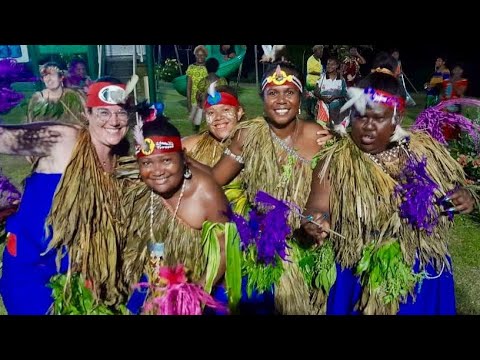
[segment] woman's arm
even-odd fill
[[[212,170],[212,174],[215,180],[219,185],[223,186],[229,183],[240,173],[244,166],[244,160],[241,155],[242,153],[244,137],[240,130],[235,135],[229,147],[225,151],[221,158],[213,168]]]
[[[319,163],[314,170],[312,177],[311,188],[309,196],[306,205],[305,210],[303,214],[310,217],[314,221],[322,225],[320,227],[310,221],[303,220],[301,225],[306,234],[310,236],[314,241],[321,244],[328,235],[328,231],[330,228],[330,206],[329,202],[330,190],[330,186],[327,173],[323,179],[319,178],[320,171],[323,167],[323,163]]]
[[[54,149],[57,144],[63,141],[70,129],[74,128],[56,123],[40,122],[31,124],[17,125],[0,125],[0,153],[12,155],[35,156],[39,157],[52,155]]]

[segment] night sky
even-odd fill
[[[413,83],[419,92],[423,89],[423,85],[430,77],[434,70],[435,59],[439,56],[447,58],[447,67],[451,70],[457,62],[461,63],[464,68],[464,77],[469,80],[469,86],[467,90],[467,95],[470,96],[480,97],[480,71],[479,50],[474,46],[470,46],[458,44],[425,43],[423,44],[417,42],[414,44],[402,44],[398,45],[392,44],[376,44],[375,48],[390,51],[393,47],[399,50],[404,72]]]

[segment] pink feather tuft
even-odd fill
[[[159,307],[159,312],[163,315],[202,315],[202,304],[212,308],[225,311],[227,307],[213,299],[213,297],[204,291],[200,286],[190,283],[184,283],[166,287],[167,288],[166,294],[160,298],[158,303]]]
[[[227,307],[215,300],[210,294],[206,293],[202,287],[196,284],[188,283],[183,265],[179,265],[173,268],[161,267],[159,271],[159,276],[168,283],[166,287],[150,285],[152,292],[161,294],[145,304],[143,309],[143,313],[154,313],[158,315],[201,315],[203,311],[203,306],[205,305],[211,308],[223,311],[227,311]],[[143,283],[136,286],[144,286]]]

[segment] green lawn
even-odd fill
[[[460,314],[480,314],[480,255],[480,218],[478,214],[474,216],[458,216],[455,222],[456,226],[451,233],[451,249],[455,271],[457,300],[457,309]],[[178,128],[182,136],[191,135],[192,127],[187,118],[186,98],[178,94],[172,87],[170,83],[162,83],[158,95],[165,105],[165,113]],[[262,104],[255,84],[240,84],[239,93],[239,98],[246,110],[246,117],[250,118],[261,115],[263,111]],[[5,174],[11,178],[16,185],[20,185],[22,181],[29,171],[29,164],[21,157],[10,157],[0,155],[0,166]],[[408,108],[404,123],[407,126],[411,125],[417,114],[422,110],[425,99],[423,94],[412,94],[418,106]],[[15,109],[9,114],[2,118],[8,123],[18,123],[23,119],[26,112],[25,104]],[[4,311],[0,303],[0,315]]]

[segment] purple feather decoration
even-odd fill
[[[257,249],[257,260],[266,264],[271,264],[275,262],[277,254],[281,259],[286,260],[286,249],[288,248],[286,240],[291,231],[288,222],[288,217],[290,209],[287,203],[279,200],[264,192],[259,191],[256,196],[255,200],[256,206],[250,212],[248,221],[240,215],[235,214],[231,214],[231,220],[235,222],[241,239],[242,246],[242,250],[246,250],[249,245],[254,244]]]
[[[426,170],[426,156],[419,162],[412,154],[407,161],[405,167],[399,177],[399,183],[395,189],[395,194],[401,198],[402,202],[400,206],[400,217],[406,219],[412,227],[420,230],[424,230],[430,235],[435,227],[438,223],[439,214],[435,192],[439,187],[430,177]]]
[[[4,209],[8,208],[14,205],[13,203],[20,200],[21,195],[14,185],[9,181],[7,177],[3,176],[0,171],[0,211]]]
[[[0,60],[0,88],[9,88],[12,83],[17,82],[28,82],[37,80],[27,68],[24,64],[17,63],[14,59],[7,59],[9,58]]]
[[[22,64],[17,63],[14,59],[7,59],[9,58],[0,60],[0,114],[6,114],[13,108],[19,104],[24,97],[24,95],[15,91],[10,88],[11,84],[17,82],[36,81],[37,78],[33,76],[29,70]]]
[[[10,110],[16,106],[23,100],[24,96],[23,94],[17,92],[7,88],[0,88],[0,114],[5,114],[9,112]]]
[[[452,113],[442,110],[447,107],[458,104],[463,105],[480,106],[480,100],[469,98],[458,98],[444,101],[433,107],[428,108],[419,114],[411,128],[412,131],[425,131],[436,140],[446,146],[447,142],[442,131],[443,126],[449,126],[453,127],[458,126],[461,130],[466,132],[474,139],[477,144],[480,142],[480,127],[472,122],[470,119],[466,118],[460,114]]]
[[[230,217],[230,221],[233,221],[236,225],[240,237],[241,243],[241,247],[242,251],[245,251],[248,246],[254,241],[253,238],[251,230],[248,223],[245,218],[240,215],[231,212]]]
[[[282,260],[286,260],[286,252],[287,246],[286,239],[290,233],[291,230],[288,224],[288,217],[290,209],[288,205],[282,201],[278,200],[265,192],[259,191],[256,196],[255,202],[266,209],[270,209],[265,215],[261,224],[259,236],[257,242],[258,256],[259,260],[269,264],[274,262],[276,253]]]

